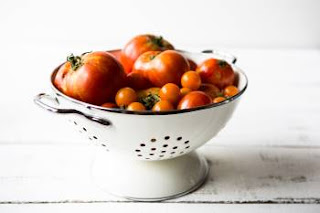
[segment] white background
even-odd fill
[[[70,47],[71,42],[77,46],[96,48],[115,47],[121,46],[134,35],[149,32],[163,35],[178,46],[190,45],[188,46],[211,45],[218,47],[237,47],[253,48],[296,47],[300,48],[307,47],[311,48],[320,46],[320,1],[316,0],[190,0],[183,1],[163,0],[156,1],[148,0],[120,0],[116,1],[98,0],[84,1],[80,0],[64,1],[18,0],[2,0],[0,4],[0,10],[1,40],[5,42],[23,42],[50,43],[60,46]]]

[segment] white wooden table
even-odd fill
[[[115,212],[120,211],[129,212],[171,212],[175,211],[196,212],[268,212],[320,212],[320,157],[320,50],[279,50],[269,49],[263,50],[245,49],[229,50],[239,57],[238,64],[247,72],[249,79],[249,87],[230,123],[226,127],[218,136],[200,149],[209,161],[211,169],[208,181],[196,192],[180,198],[159,203],[137,203],[109,195],[92,184],[90,177],[90,166],[95,154],[95,148],[90,146],[76,133],[68,131],[67,124],[61,123],[61,119],[37,108],[32,102],[33,96],[40,92],[49,91],[48,78],[53,67],[64,59],[64,55],[69,54],[70,50],[83,51],[70,44],[63,46],[52,44],[40,44],[35,42],[27,44],[19,43],[13,46],[5,45],[5,50],[0,53],[2,60],[0,84],[1,93],[0,122],[0,212]],[[25,54],[18,60],[13,56],[18,51]]]

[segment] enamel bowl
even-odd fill
[[[210,50],[200,53],[195,53],[180,51],[183,55],[193,60],[198,64],[208,58],[214,58],[223,59],[230,63],[237,75],[239,94],[222,102],[191,109],[162,112],[141,111],[137,112],[120,109],[109,109],[85,103],[66,96],[53,85],[53,80],[59,67],[52,72],[50,84],[53,91],[52,95],[42,93],[33,98],[36,104],[49,111],[60,114],[64,114],[74,129],[100,148],[92,168],[92,176],[95,183],[100,187],[112,194],[135,200],[146,201],[164,200],[183,195],[197,189],[205,180],[209,170],[206,160],[194,150],[214,137],[226,124],[231,117],[242,95],[247,87],[247,78],[243,71],[235,65],[236,59],[230,55]]]

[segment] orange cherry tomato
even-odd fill
[[[183,97],[180,101],[178,105],[178,109],[188,109],[197,107],[205,105],[210,104],[212,101],[211,97],[205,93],[201,91],[192,91]]]
[[[147,109],[145,107],[142,103],[138,102],[133,102],[129,104],[127,108],[127,110],[136,111],[143,111]]]
[[[224,95],[227,97],[231,97],[237,94],[238,94],[239,91],[238,88],[232,85],[228,86],[224,89]]]
[[[187,94],[192,91],[191,89],[187,88],[182,88],[180,89],[181,97],[183,97]]]
[[[213,103],[218,103],[223,101],[227,99],[223,97],[215,97],[217,98],[213,99]]]
[[[152,109],[152,111],[167,111],[175,109],[173,108],[175,107],[171,104],[172,103],[166,100],[161,100],[155,104]]]
[[[188,88],[192,90],[196,90],[200,87],[201,83],[201,78],[199,74],[197,72],[193,71],[188,71],[184,73],[181,78],[181,83],[182,87]]]
[[[137,96],[136,91],[129,87],[125,87],[125,88],[120,89],[117,93],[115,98],[116,102],[117,105],[121,107],[125,107],[129,105],[129,104],[138,100]]]
[[[118,107],[115,103],[109,102],[103,104],[100,106],[107,108],[118,108]]]
[[[170,102],[174,105],[176,105],[179,101],[181,97],[180,88],[175,84],[171,83],[167,83],[160,89],[159,94],[161,100],[166,100]]]

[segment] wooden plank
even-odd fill
[[[308,205],[300,204],[287,205],[281,204],[234,204],[230,205],[226,204],[183,204],[161,203],[80,203],[72,204],[26,204],[25,205],[13,204],[0,205],[0,212],[12,213],[10,212],[18,213],[20,212],[25,213],[29,212],[36,213],[54,213],[58,212],[60,213],[67,212],[65,213],[76,212],[78,213],[87,212],[103,213],[108,212],[137,212],[141,213],[160,212],[166,213],[173,212],[183,212],[188,213],[192,212],[211,213],[218,213],[222,212],[233,213],[243,213],[247,212],[264,213],[268,213],[272,212],[277,213],[302,213],[300,212],[317,213],[320,211],[320,205],[312,204]]]
[[[203,187],[191,194],[177,199],[166,201],[168,203],[214,203],[218,204],[235,203],[306,203],[311,204],[320,202],[320,148],[270,148],[243,146],[226,146],[206,145],[200,149],[210,163],[211,169],[209,179]],[[50,145],[0,145],[0,203],[4,204],[35,203],[88,203],[111,202],[128,202],[127,200],[111,196],[97,188],[90,180],[90,167],[95,154],[95,148],[84,145]]]

